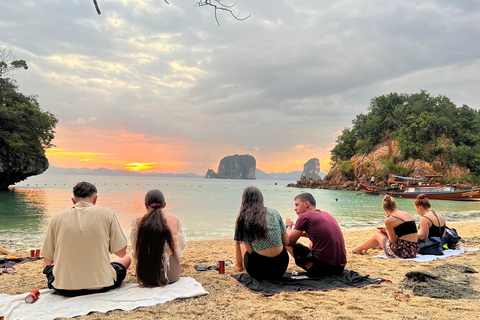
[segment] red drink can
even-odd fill
[[[25,299],[25,302],[28,303],[32,303],[36,301],[39,297],[40,293],[38,290],[35,290],[30,293],[30,295],[29,293]]]
[[[40,254],[41,250],[40,249],[36,249],[35,253],[35,257],[40,257]]]
[[[30,251],[30,255],[32,258],[35,257],[36,251],[37,250],[33,249],[31,250]]]
[[[218,263],[218,268],[219,274],[225,274],[225,260],[219,260]]]

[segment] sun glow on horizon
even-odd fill
[[[214,145],[180,137],[147,136],[137,132],[130,132],[120,128],[93,128],[86,125],[80,127],[59,125],[57,129],[57,133],[54,143],[58,146],[45,150],[50,165],[63,168],[84,168],[93,169],[104,168],[112,170],[120,170],[143,173],[150,172],[177,173],[194,173],[198,175],[204,175],[208,168],[217,168],[220,160],[227,155],[249,153],[257,159],[257,168],[267,173],[301,171],[305,163],[311,158],[318,158],[322,172],[328,172],[329,168],[330,148],[322,148],[309,144],[296,144],[291,146],[289,150],[265,153],[259,149],[255,150],[235,148],[229,145],[223,144]],[[89,139],[85,139],[77,133],[87,129],[89,133]]]
[[[125,163],[124,165],[124,169],[128,171],[133,171],[137,172],[142,171],[146,171],[150,169],[154,168],[157,163],[157,162],[142,163],[138,162],[136,163]]]

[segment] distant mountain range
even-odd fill
[[[300,179],[302,172],[303,171],[296,171],[285,173],[286,172],[276,173],[266,173],[258,169],[256,169],[256,179],[271,180],[289,180],[296,181]]]
[[[112,170],[104,168],[93,169],[85,168],[63,168],[51,166],[45,171],[45,174],[86,175],[94,175],[117,176],[142,176],[165,177],[173,177],[196,178],[203,178],[205,177],[191,173],[172,173],[146,172],[140,172],[120,170]],[[267,180],[290,180],[295,181],[300,179],[302,171],[296,171],[285,173],[266,173],[256,168],[256,179]],[[322,178],[327,174],[321,173],[319,174]]]
[[[140,172],[120,170],[112,170],[105,168],[92,169],[86,168],[63,168],[51,166],[45,171],[45,174],[54,174],[77,175],[94,175],[117,176],[146,176],[169,177],[177,177],[194,178],[198,178],[203,177],[192,173],[169,173],[147,172]]]

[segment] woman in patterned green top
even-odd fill
[[[233,266],[236,270],[241,271],[245,268],[248,274],[257,279],[276,279],[282,277],[288,267],[289,257],[284,245],[288,244],[288,239],[285,225],[278,211],[265,207],[261,191],[255,187],[249,187],[244,190],[242,197],[242,202],[240,210],[236,220],[234,238],[236,245],[236,262]]]

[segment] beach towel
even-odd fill
[[[6,267],[10,267],[20,263],[23,263],[31,261],[35,261],[40,259],[44,259],[41,257],[28,257],[26,258],[18,258],[14,259],[4,258],[0,258],[0,268]]]
[[[62,317],[68,318],[85,315],[91,312],[105,312],[113,310],[131,310],[141,307],[151,306],[163,303],[177,299],[195,297],[208,294],[204,289],[201,284],[194,279],[189,277],[182,277],[176,282],[163,287],[149,288],[144,288],[135,283],[123,283],[121,287],[107,292],[75,297],[66,297],[55,294],[53,290],[49,289],[44,289],[40,290],[40,296],[38,300],[31,304],[27,304],[24,300],[28,293],[15,295],[0,294],[0,316],[5,316],[5,320],[17,320],[26,319],[49,320]]]
[[[448,249],[450,250],[444,250],[444,255],[425,255],[419,254],[414,258],[403,259],[399,258],[394,259],[409,261],[423,262],[427,262],[432,261],[438,259],[444,259],[449,257],[458,255],[465,252],[476,251],[480,250],[478,249],[470,249],[452,250]],[[373,256],[373,258],[383,258],[385,259],[390,258],[385,254],[381,254],[379,255]]]
[[[339,288],[364,287],[362,286],[377,284],[383,281],[389,281],[381,278],[373,279],[369,278],[369,275],[363,276],[354,271],[346,270],[341,274],[314,278],[310,278],[306,277],[306,273],[300,273],[294,276],[290,273],[285,273],[281,279],[277,280],[258,280],[247,274],[242,274],[230,275],[251,291],[262,294],[266,296],[273,295],[282,292],[304,291],[308,290],[313,291],[325,291]]]

